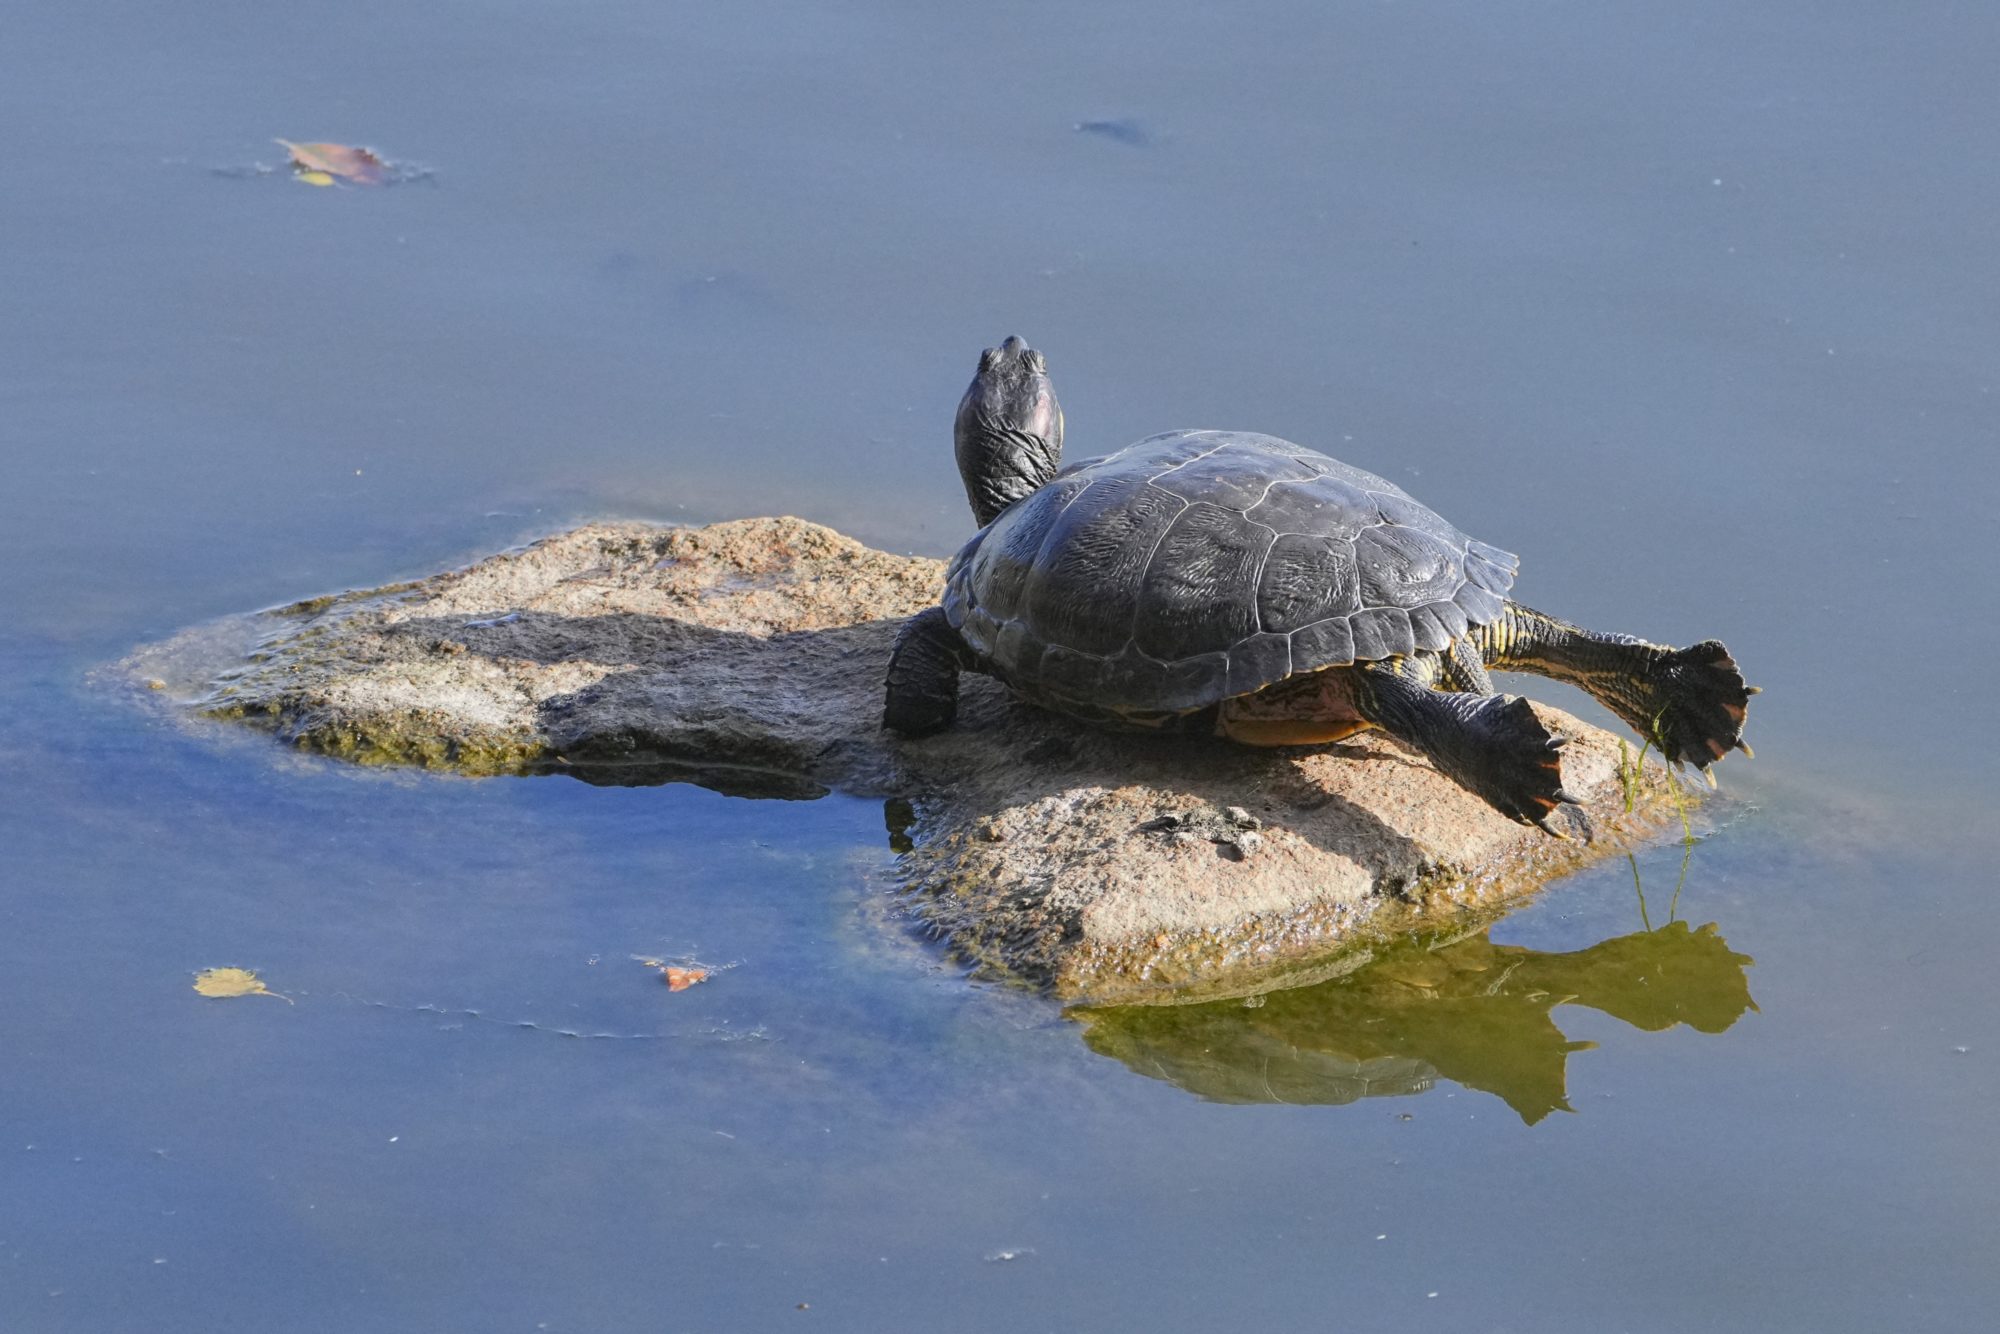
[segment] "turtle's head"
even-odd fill
[[[1011,503],[1034,492],[1054,476],[1060,465],[1064,420],[1042,355],[1012,335],[998,347],[984,350],[976,375],[960,403],[955,424],[955,450],[961,476],[978,523],[983,528]]]

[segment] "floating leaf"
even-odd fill
[[[316,185],[330,184],[332,180],[315,180],[315,176],[340,179],[356,185],[381,185],[388,181],[390,173],[383,161],[369,149],[331,143],[296,143],[282,139],[277,139],[290,153],[292,163],[300,178]]]
[[[324,171],[305,171],[297,173],[297,178],[304,183],[318,187],[325,187],[332,186],[335,182],[335,177],[325,172]]]
[[[193,987],[200,995],[213,998],[231,998],[253,995],[267,995],[292,1003],[291,998],[270,991],[252,970],[230,967],[207,969],[196,975]]]
[[[709,979],[712,970],[694,963],[685,966],[670,964],[661,958],[633,955],[635,960],[645,966],[659,972],[670,991],[679,992]]]

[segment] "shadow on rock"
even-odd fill
[[[533,729],[546,738],[554,760],[536,767],[608,787],[689,782],[731,795],[795,800],[822,797],[834,788],[879,787],[887,780],[889,758],[882,748],[852,745],[853,681],[881,659],[898,622],[891,620],[766,636],[716,628],[667,616],[632,613],[580,616],[525,611],[484,619],[421,617],[397,623],[389,632],[421,646],[425,653],[475,656],[508,669],[586,664],[594,678],[576,689],[548,694],[534,703]]]
[[[882,669],[899,619],[762,636],[657,615],[630,613],[579,616],[520,610],[497,618],[413,617],[386,629],[427,655],[469,655],[512,669],[523,663],[619,668],[574,691],[549,695],[536,703],[536,723],[557,757],[543,769],[601,785],[629,786],[689,782],[734,795],[802,800],[836,789],[867,795],[951,792],[951,822],[977,825],[988,843],[1005,843],[991,820],[1016,807],[1042,811],[1078,790],[1100,796],[1139,784],[1187,797],[1171,810],[1139,798],[1122,833],[1136,842],[1122,851],[1191,847],[1222,860],[1241,861],[1257,853],[1268,824],[1293,829],[1327,850],[1349,854],[1392,893],[1413,879],[1424,863],[1421,849],[1366,808],[1312,781],[1296,762],[1304,752],[1252,750],[1201,734],[1109,734],[1088,731],[1019,701],[991,681],[968,681],[959,722],[938,736],[908,742],[879,728]],[[1344,744],[1312,752],[1350,763],[1422,766],[1389,751]]]

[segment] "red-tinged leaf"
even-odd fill
[[[303,175],[318,173],[358,185],[382,185],[389,180],[389,169],[381,159],[369,149],[325,142],[299,143],[281,139],[277,141],[289,150],[292,166]]]
[[[698,968],[685,968],[674,966],[667,966],[661,972],[670,992],[683,991],[696,984],[707,980],[709,974],[707,970]]]

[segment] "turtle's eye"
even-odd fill
[[[993,370],[999,359],[999,353],[997,349],[990,348],[983,351],[979,364],[979,372],[984,373]]]
[[[1040,374],[1046,372],[1046,360],[1040,352],[1031,350],[1025,355],[1024,362],[1025,368],[1031,373]]]

